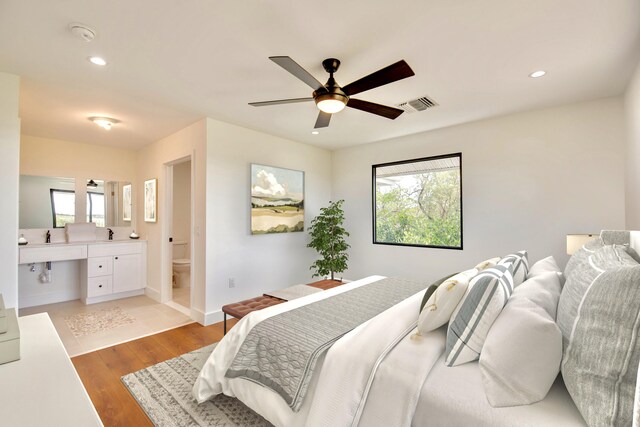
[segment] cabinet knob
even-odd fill
[[[99,288],[102,288],[103,285],[99,285]]]
[[[118,260],[118,257],[115,257],[116,260]]]
[[[99,265],[99,268],[102,268],[102,265]]]

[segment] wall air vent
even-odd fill
[[[397,107],[402,109],[408,113],[413,113],[426,110],[435,107],[439,105],[434,101],[426,96],[424,96],[419,98],[412,100],[407,101],[396,105]]]

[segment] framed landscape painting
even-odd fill
[[[157,179],[151,179],[144,182],[144,222],[157,222]]]
[[[251,163],[251,234],[264,234],[294,232],[300,232],[304,230],[304,172],[300,171]]]

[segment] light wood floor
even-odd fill
[[[205,327],[194,323],[185,326],[72,358],[73,363],[105,427],[118,426],[152,426],[151,422],[121,381],[121,376],[144,368],[219,341],[223,336],[223,324],[219,323]],[[235,324],[236,319],[229,319],[228,323],[229,327]]]

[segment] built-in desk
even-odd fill
[[[38,427],[47,426],[102,426],[102,423],[68,356],[47,313],[17,318],[20,328],[21,360],[0,365],[0,425],[5,426]]]
[[[89,304],[144,294],[146,283],[146,240],[121,240],[119,241],[101,241],[81,243],[58,243],[22,246],[19,250],[19,263],[23,264],[47,262],[79,260],[81,269],[81,287],[80,291],[81,299],[84,303]]]

